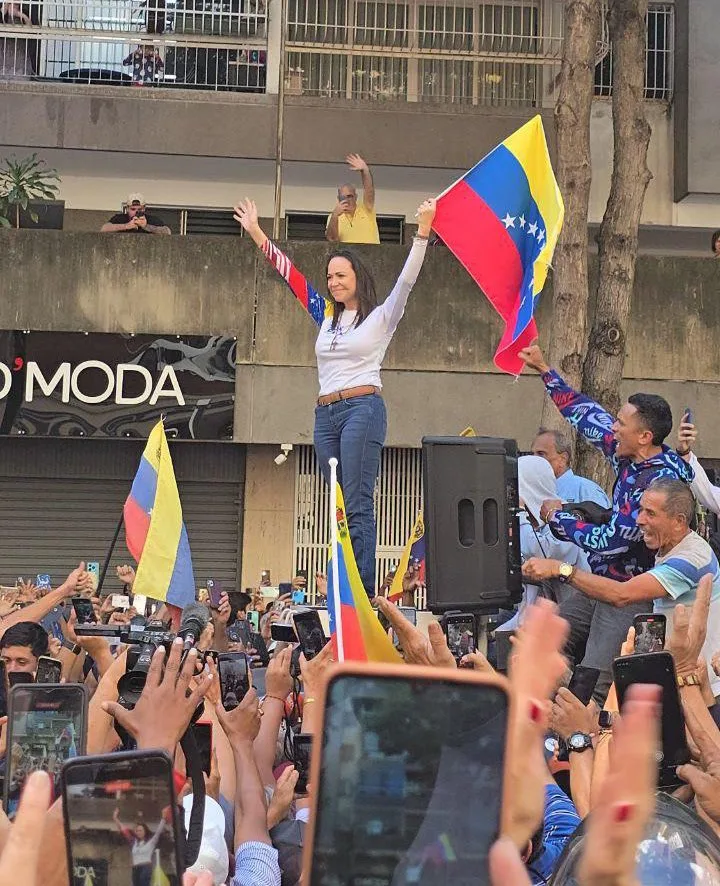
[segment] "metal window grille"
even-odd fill
[[[376,581],[377,586],[399,560],[422,504],[421,450],[386,447],[382,452],[381,468],[375,494],[377,526]],[[330,538],[329,491],[319,472],[313,448],[309,446],[300,446],[296,448],[295,475],[295,574],[300,569],[306,569],[309,577],[311,603],[315,600],[315,573],[326,573]]]
[[[673,92],[674,26],[674,5],[670,3],[654,3],[649,6],[647,15],[645,98],[649,100],[671,101]],[[612,95],[613,54],[611,46],[608,51],[596,66],[595,73],[595,96],[608,97]]]
[[[286,225],[286,238],[293,240],[306,240],[325,241],[328,212],[320,213],[296,211],[286,211],[285,215]],[[400,216],[383,216],[377,215],[377,221],[381,243],[390,243],[401,244],[404,240],[404,218]]]
[[[105,83],[226,90],[264,91],[267,41],[265,0],[81,0],[62,0],[55,2],[29,0],[20,4],[3,4],[4,15],[0,23],[0,79],[56,79],[68,82]]]
[[[504,3],[470,3],[466,0],[445,0],[403,3],[380,0],[289,0],[288,47],[286,84],[292,93],[366,100],[389,100],[507,105],[537,105],[539,98],[538,65],[556,63],[562,44],[557,0],[508,0]]]

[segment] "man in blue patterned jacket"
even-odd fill
[[[626,581],[652,567],[654,558],[644,543],[637,521],[642,494],[655,479],[667,477],[690,483],[694,475],[688,464],[663,442],[672,429],[672,413],[666,401],[657,395],[639,393],[631,396],[614,418],[590,398],[574,390],[547,364],[539,347],[533,344],[519,353],[526,365],[540,373],[548,393],[563,416],[576,431],[605,455],[617,476],[613,492],[612,515],[607,523],[596,525],[559,510],[560,502],[545,502],[541,514],[558,538],[573,542],[588,553],[588,560],[593,573],[619,581]],[[636,615],[648,609],[644,602],[618,609],[609,603],[593,601],[578,591],[569,597],[560,612],[571,624],[568,652],[578,664],[586,641],[582,665],[600,669],[601,674],[595,693],[596,700],[604,699],[611,681],[610,667]]]

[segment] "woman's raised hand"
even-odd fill
[[[424,201],[418,208],[416,215],[418,222],[418,234],[424,237],[428,237],[430,233],[432,224],[436,211],[437,201],[433,198]]]
[[[261,247],[266,239],[265,235],[260,227],[258,217],[258,211],[255,202],[245,197],[234,206],[234,218],[248,233],[256,244]]]

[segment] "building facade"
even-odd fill
[[[342,161],[347,152],[360,152],[373,167],[384,243],[406,241],[418,201],[443,189],[534,113],[543,113],[552,148],[552,114],[563,35],[560,0],[393,2],[357,0],[34,0],[6,5],[0,29],[0,157],[36,152],[60,172],[64,232],[2,232],[2,330],[34,333],[140,336],[234,339],[234,420],[194,443],[178,442],[174,448],[199,582],[211,576],[236,586],[256,585],[262,568],[283,581],[298,567],[313,573],[324,564],[328,509],[309,446],[316,383],[311,327],[232,222],[229,206],[245,193],[256,199],[266,225],[293,239],[320,239],[339,183],[352,178]],[[626,370],[628,390],[662,390],[677,412],[691,404],[703,429],[703,455],[719,458],[715,396],[717,378],[717,269],[709,254],[710,231],[716,224],[720,178],[713,152],[716,31],[711,0],[651,2],[648,16],[646,99],[653,132],[648,161],[653,175],[643,213],[645,251],[683,255],[642,259]],[[541,392],[536,379],[509,380],[495,372],[490,359],[499,335],[496,319],[457,263],[441,250],[431,255],[386,362],[385,387],[391,421],[378,498],[378,575],[396,560],[421,502],[419,445],[423,434],[456,433],[470,424],[480,433],[514,436],[526,447],[540,417]],[[20,434],[15,423],[0,438],[2,500],[4,582],[20,574],[63,570],[75,555],[102,560],[104,538],[111,537],[141,444],[94,432]],[[600,221],[610,181],[612,57],[605,32],[598,44],[592,131],[594,175],[590,222]],[[139,191],[180,237],[128,239],[95,234],[131,191]],[[382,290],[388,291],[404,257],[402,246],[385,245],[370,255]],[[322,280],[325,245],[308,243],[290,246],[311,277]],[[284,464],[275,464],[282,443],[294,446]],[[68,501],[79,520],[62,521]]]

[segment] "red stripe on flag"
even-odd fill
[[[127,548],[136,562],[140,560],[150,525],[150,516],[137,503],[133,498],[128,497],[124,506],[124,523]]]
[[[520,254],[502,222],[493,211],[465,181],[461,180],[439,199],[433,224],[433,228],[470,274],[503,319],[507,320],[514,310],[523,278],[523,269]]]
[[[521,350],[528,347],[539,336],[534,318],[513,343],[511,339],[513,326],[513,322],[508,323],[507,327],[494,358],[495,365],[504,372],[517,376],[521,373],[526,364],[517,356]]]
[[[342,620],[342,630],[344,654],[346,659],[360,661],[368,661],[368,656],[355,607],[347,604],[341,604],[340,616]],[[332,635],[334,653],[337,654],[336,634]]]

